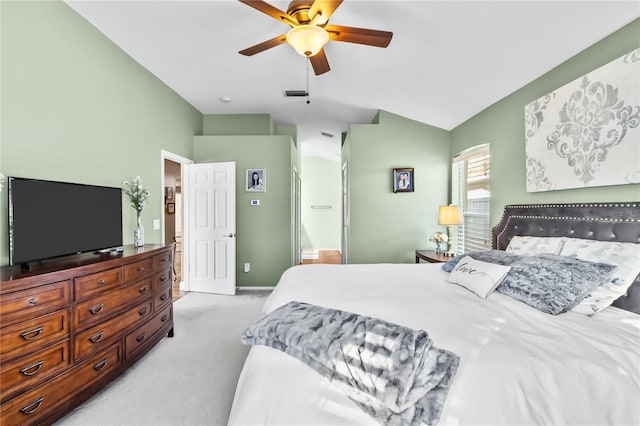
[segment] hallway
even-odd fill
[[[301,264],[342,264],[341,254],[339,250],[318,250],[318,259],[303,259]]]

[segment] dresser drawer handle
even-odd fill
[[[165,275],[163,275],[160,279],[161,282],[166,282],[169,278]]]
[[[166,314],[162,316],[161,319],[162,322],[166,322],[168,319],[169,318],[167,314]]]
[[[25,376],[32,376],[36,374],[41,368],[44,362],[42,359],[41,361],[40,361],[28,366],[21,369],[19,372]]]
[[[108,363],[108,359],[106,358],[93,366],[94,370],[99,371],[100,371],[106,367]]]
[[[32,414],[36,412],[41,405],[45,398],[46,397],[42,397],[18,410],[24,414]]]
[[[101,331],[90,337],[89,338],[88,340],[92,343],[97,343],[101,341],[105,332]]]
[[[93,315],[94,315],[101,312],[103,310],[104,306],[104,304],[101,304],[88,308],[88,311]]]
[[[138,312],[140,316],[142,316],[146,314],[147,313],[147,309],[148,308],[144,307],[142,308],[138,311]]]
[[[145,270],[145,268],[143,267],[138,267],[137,270],[139,272],[144,272]]]
[[[143,285],[145,286],[141,287],[138,289],[141,294],[143,294],[147,292],[148,291],[148,287],[147,285]]]
[[[161,301],[165,301],[168,297],[168,294],[162,294],[160,298]]]
[[[145,333],[144,332],[142,333],[136,337],[136,341],[138,342],[142,342],[143,341],[145,337]]]
[[[38,299],[36,298],[30,298],[28,301],[29,305],[33,306],[37,304],[38,303]]]
[[[103,279],[101,279],[97,281],[97,284],[100,286],[102,286],[106,284],[106,281]]]
[[[29,331],[25,331],[19,335],[25,340],[30,341],[35,339],[38,338],[41,334],[44,328],[45,327],[41,326]]]

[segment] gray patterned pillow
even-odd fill
[[[469,253],[468,255],[477,260],[511,266],[510,271],[495,291],[505,294],[547,313],[558,314],[570,309],[578,303],[605,279],[606,274],[617,266],[585,261],[571,257],[543,254],[532,256],[518,255],[496,250]],[[456,256],[441,267],[449,273],[463,256]]]
[[[603,280],[606,274],[615,268],[615,266],[601,263],[588,262],[573,258],[548,254],[543,254],[534,256],[524,256],[519,260],[511,264],[511,270],[495,291],[505,294],[547,313],[556,315],[570,309],[578,303]]]

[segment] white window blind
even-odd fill
[[[490,205],[490,157],[489,144],[472,148],[454,157],[452,167],[452,202],[462,207],[464,220],[464,226],[458,226],[454,242],[457,246],[453,249],[458,253],[490,249],[490,225],[489,221]]]

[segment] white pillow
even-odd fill
[[[640,272],[640,244],[633,243],[611,242],[572,238],[566,238],[561,252],[561,256],[568,256],[588,261],[604,263],[618,266],[614,270],[607,274],[606,279],[593,291],[571,310],[586,315],[592,315],[604,309],[613,303],[616,299],[625,294]]]
[[[464,287],[482,298],[486,298],[500,283],[511,269],[510,266],[500,265],[476,260],[469,256],[464,256],[457,264],[447,277],[446,281],[450,283],[457,284]]]
[[[523,236],[514,236],[510,241],[505,251],[515,254],[522,255],[536,255],[546,253],[560,255],[565,239],[564,237],[545,237]]]

